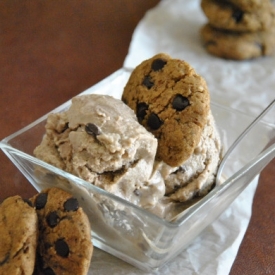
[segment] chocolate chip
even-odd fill
[[[64,133],[69,127],[69,123],[67,122],[64,126],[64,127],[61,132],[62,133]]]
[[[47,224],[52,228],[56,226],[59,222],[60,218],[57,213],[56,211],[52,211],[54,212],[50,212],[47,217],[46,220],[47,220]]]
[[[162,69],[167,63],[168,62],[162,59],[155,59],[152,64],[151,67],[153,71],[158,71]]]
[[[245,14],[240,10],[234,10],[232,16],[232,17],[235,21],[237,23],[241,22],[242,18],[243,18],[243,14]]]
[[[46,275],[56,275],[54,271],[49,267],[48,267],[44,269],[43,270],[43,274]]]
[[[57,254],[62,257],[67,257],[69,254],[69,247],[65,240],[62,238],[60,239],[58,239],[55,243],[55,249]]]
[[[152,89],[151,88],[154,84],[154,83],[151,78],[150,76],[145,76],[143,80],[142,85],[146,86],[148,89]]]
[[[136,110],[138,120],[141,121],[143,120],[146,115],[146,111],[148,110],[148,105],[146,103],[142,102],[140,103],[138,103],[137,106],[137,112]]]
[[[101,133],[100,129],[94,124],[92,123],[88,123],[85,125],[85,129],[86,133],[88,133],[90,135],[96,136],[101,134]]]
[[[147,124],[152,130],[156,130],[159,129],[162,124],[162,122],[159,118],[155,113],[154,113],[150,114],[150,115],[148,119]]]
[[[48,194],[46,193],[40,193],[37,197],[35,203],[35,205],[36,209],[40,210],[40,209],[44,208],[45,204],[46,206]]]
[[[75,198],[69,198],[64,204],[64,206],[63,204],[65,210],[68,211],[77,211],[79,207],[79,204],[77,199]]]
[[[188,98],[183,96],[179,94],[177,94],[173,100],[172,105],[173,109],[178,110],[176,111],[181,111],[185,109],[186,107],[190,105]]]
[[[178,172],[181,173],[185,173],[186,171],[186,169],[181,166],[178,168],[178,169],[171,173],[173,174],[177,174]]]

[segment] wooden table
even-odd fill
[[[45,1],[41,0],[18,1],[14,0],[1,0],[0,6],[0,139],[5,137],[22,128],[52,109],[91,86],[121,67],[126,56],[133,31],[146,10],[156,5],[159,0],[141,0],[137,1],[123,0],[110,1],[70,0]],[[262,172],[253,205],[253,215],[248,229],[230,274],[275,274],[275,160]],[[0,156],[0,201],[11,195],[19,194],[25,197],[30,197],[36,192],[21,174],[1,151]]]

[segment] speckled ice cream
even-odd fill
[[[163,180],[156,174],[151,178],[157,146],[157,140],[142,126],[137,122],[136,117],[133,111],[121,101],[110,96],[105,96],[92,94],[90,95],[84,95],[73,98],[71,107],[66,112],[49,115],[46,126],[46,134],[41,143],[34,151],[35,156],[59,168],[71,173],[129,201],[144,208],[149,209],[155,205],[164,194],[165,189]]]
[[[164,196],[152,211],[157,215],[165,218],[169,220],[176,216],[180,212],[191,206],[203,196],[209,192],[215,183],[216,174],[221,158],[221,144],[219,134],[216,128],[215,121],[210,111],[207,122],[203,130],[199,143],[190,157],[178,167],[172,167],[161,161],[159,162],[155,161],[155,171],[160,173],[165,182],[166,191]]]
[[[198,145],[189,159],[177,167],[172,167],[161,161],[155,160],[157,148],[157,139],[142,126],[138,122],[133,111],[121,101],[110,96],[92,94],[80,96],[73,98],[71,107],[66,112],[50,114],[47,120],[46,133],[41,143],[34,151],[35,156],[59,168],[75,175],[103,189],[152,212],[158,216],[169,219],[196,201],[196,197],[205,195],[213,185],[220,158],[220,141],[211,112],[209,115]]]
[[[170,197],[172,200],[184,202],[193,198],[198,195],[205,195],[210,189],[215,181],[215,177],[220,160],[220,155],[221,149],[220,140],[212,114],[210,113],[206,124],[202,132],[201,138],[199,143],[190,157],[178,167],[171,167],[161,161],[158,165],[158,168],[164,178],[166,187],[166,195]]]

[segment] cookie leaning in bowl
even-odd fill
[[[174,167],[179,166],[193,154],[194,148],[198,145],[202,131],[206,123],[210,108],[210,99],[207,86],[205,80],[199,75],[195,71],[187,62],[178,59],[174,59],[167,55],[162,53],[144,61],[134,69],[123,91],[122,100],[134,110],[140,123],[158,139],[157,158]]]
[[[86,275],[88,271],[93,251],[93,246],[91,240],[91,231],[89,221],[83,210],[79,205],[77,199],[70,194],[58,188],[51,188],[45,190],[31,198],[30,200],[37,212],[39,224],[39,241],[37,250],[40,268],[47,274],[71,274]]]
[[[228,1],[208,0],[201,0],[201,7],[203,11],[208,19],[210,24],[214,27],[222,29],[227,30],[242,32],[251,32],[267,30],[275,23],[275,7],[271,3],[256,10],[250,11],[243,10]]]
[[[241,33],[225,31],[220,30],[213,27],[209,24],[205,24],[201,29],[200,32],[204,45],[206,49],[210,54],[227,59],[240,60],[250,59],[262,56],[266,56],[271,55],[275,53],[275,25],[267,31],[255,32],[251,32]]]
[[[5,199],[0,206],[0,274],[27,275],[32,275],[34,270],[37,241],[37,234],[38,224],[36,212],[30,205],[19,196],[15,196]]]

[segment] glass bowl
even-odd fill
[[[185,211],[176,219],[169,221],[160,218],[151,213],[97,187],[73,175],[63,171],[38,159],[33,156],[33,150],[40,143],[45,132],[45,125],[48,113],[39,119],[1,141],[0,146],[3,151],[38,191],[55,186],[70,192],[77,198],[87,214],[91,223],[93,245],[143,270],[153,270],[159,268],[180,253],[204,228],[215,220],[231,203],[274,156],[274,146],[269,146],[275,140],[275,125],[269,121],[261,121],[246,137],[244,142],[239,144],[233,151],[223,167],[223,182],[215,187],[211,192]],[[211,107],[222,141],[224,153],[248,125],[252,122],[254,118],[238,111],[215,104],[214,99],[212,99]],[[94,86],[86,90],[81,94],[93,93],[110,95],[119,98],[130,75],[130,70],[120,69]],[[70,107],[71,101],[68,101],[51,112],[62,112]],[[262,155],[258,156],[261,151],[268,147]]]

